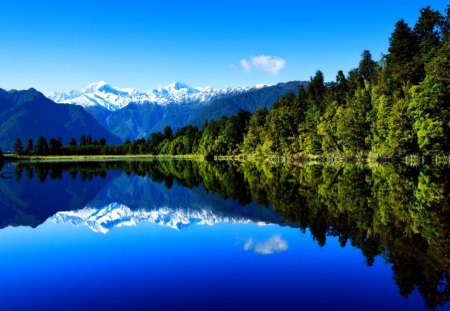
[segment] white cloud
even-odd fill
[[[280,235],[275,235],[262,242],[258,242],[251,238],[246,241],[243,248],[245,251],[252,250],[256,253],[264,255],[268,255],[285,251],[288,249],[288,245],[287,241],[283,240]]]
[[[242,69],[247,73],[253,70],[267,72],[274,75],[278,74],[281,70],[285,68],[286,64],[286,60],[273,56],[261,55],[257,56],[247,59],[242,59],[240,62]]]

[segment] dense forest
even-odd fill
[[[216,121],[206,122],[201,129],[190,125],[181,128],[174,132],[169,125],[161,132],[154,133],[147,139],[143,138],[117,146],[107,146],[105,140],[95,141],[81,138],[79,143],[73,138],[69,146],[63,147],[58,139],[50,139],[49,144],[42,136],[35,145],[29,140],[24,147],[20,139],[16,143],[15,153],[21,155],[156,154],[168,154],[172,155],[197,154],[212,158],[217,155],[252,155],[264,157],[274,155],[293,157],[324,154],[345,157],[373,157],[392,158],[415,154],[423,156],[438,155],[448,155],[450,149],[450,5],[444,15],[427,7],[421,10],[419,18],[412,29],[404,20],[398,21],[390,38],[388,53],[378,61],[374,61],[370,52],[364,51],[357,68],[350,70],[346,75],[340,70],[335,81],[326,83],[320,70],[310,80],[306,87],[300,86],[297,94],[291,93],[278,99],[270,109],[259,109],[253,115],[242,110],[232,117],[223,117]]]

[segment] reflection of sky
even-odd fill
[[[263,241],[256,241],[252,238],[250,238],[245,242],[244,246],[244,250],[253,250],[256,254],[269,255],[285,251],[288,249],[288,242],[282,239],[280,235],[275,235]]]
[[[151,307],[158,309],[194,308],[198,310],[237,309],[313,309],[320,304],[320,309],[411,310],[420,310],[422,303],[416,293],[408,299],[402,298],[392,277],[391,268],[378,259],[373,267],[368,268],[360,251],[351,247],[341,248],[335,238],[329,239],[324,247],[318,247],[309,233],[303,234],[298,229],[276,226],[258,226],[254,224],[234,224],[220,223],[213,226],[190,226],[181,231],[146,223],[133,227],[124,227],[113,230],[107,235],[96,234],[85,227],[47,223],[35,229],[25,228],[8,228],[0,231],[0,298],[2,309],[45,308],[56,307],[74,309],[87,308],[91,309]],[[260,256],[271,252],[273,256]]]

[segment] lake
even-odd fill
[[[449,310],[450,276],[450,171],[446,168],[425,167],[414,168],[390,164],[370,167],[359,165],[316,165],[298,166],[224,162],[166,161],[48,163],[4,163],[0,175],[0,305],[3,310],[70,309],[238,310],[242,309],[349,310]]]

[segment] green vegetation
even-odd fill
[[[376,63],[368,50],[364,51],[358,66],[346,75],[340,70],[334,82],[325,83],[322,72],[318,71],[310,80],[306,88],[301,84],[297,93],[290,93],[278,99],[270,109],[258,109],[253,115],[241,109],[233,116],[223,116],[215,121],[205,122],[201,130],[191,125],[178,129],[174,134],[169,125],[161,132],[153,133],[148,139],[142,138],[116,146],[107,146],[105,140],[93,141],[87,137],[81,138],[79,146],[73,138],[68,147],[63,147],[57,139],[50,140],[49,147],[41,136],[33,150],[33,141],[28,141],[24,151],[20,140],[16,141],[15,150],[17,155],[93,155],[158,154],[175,155],[198,154],[210,159],[220,156],[240,155],[256,157],[266,157],[282,156],[294,159],[325,157],[336,159],[393,159],[413,155],[424,157],[450,154],[450,9],[450,5],[444,16],[428,7],[421,10],[419,19],[412,30],[402,19],[397,23],[390,39],[389,53]]]

